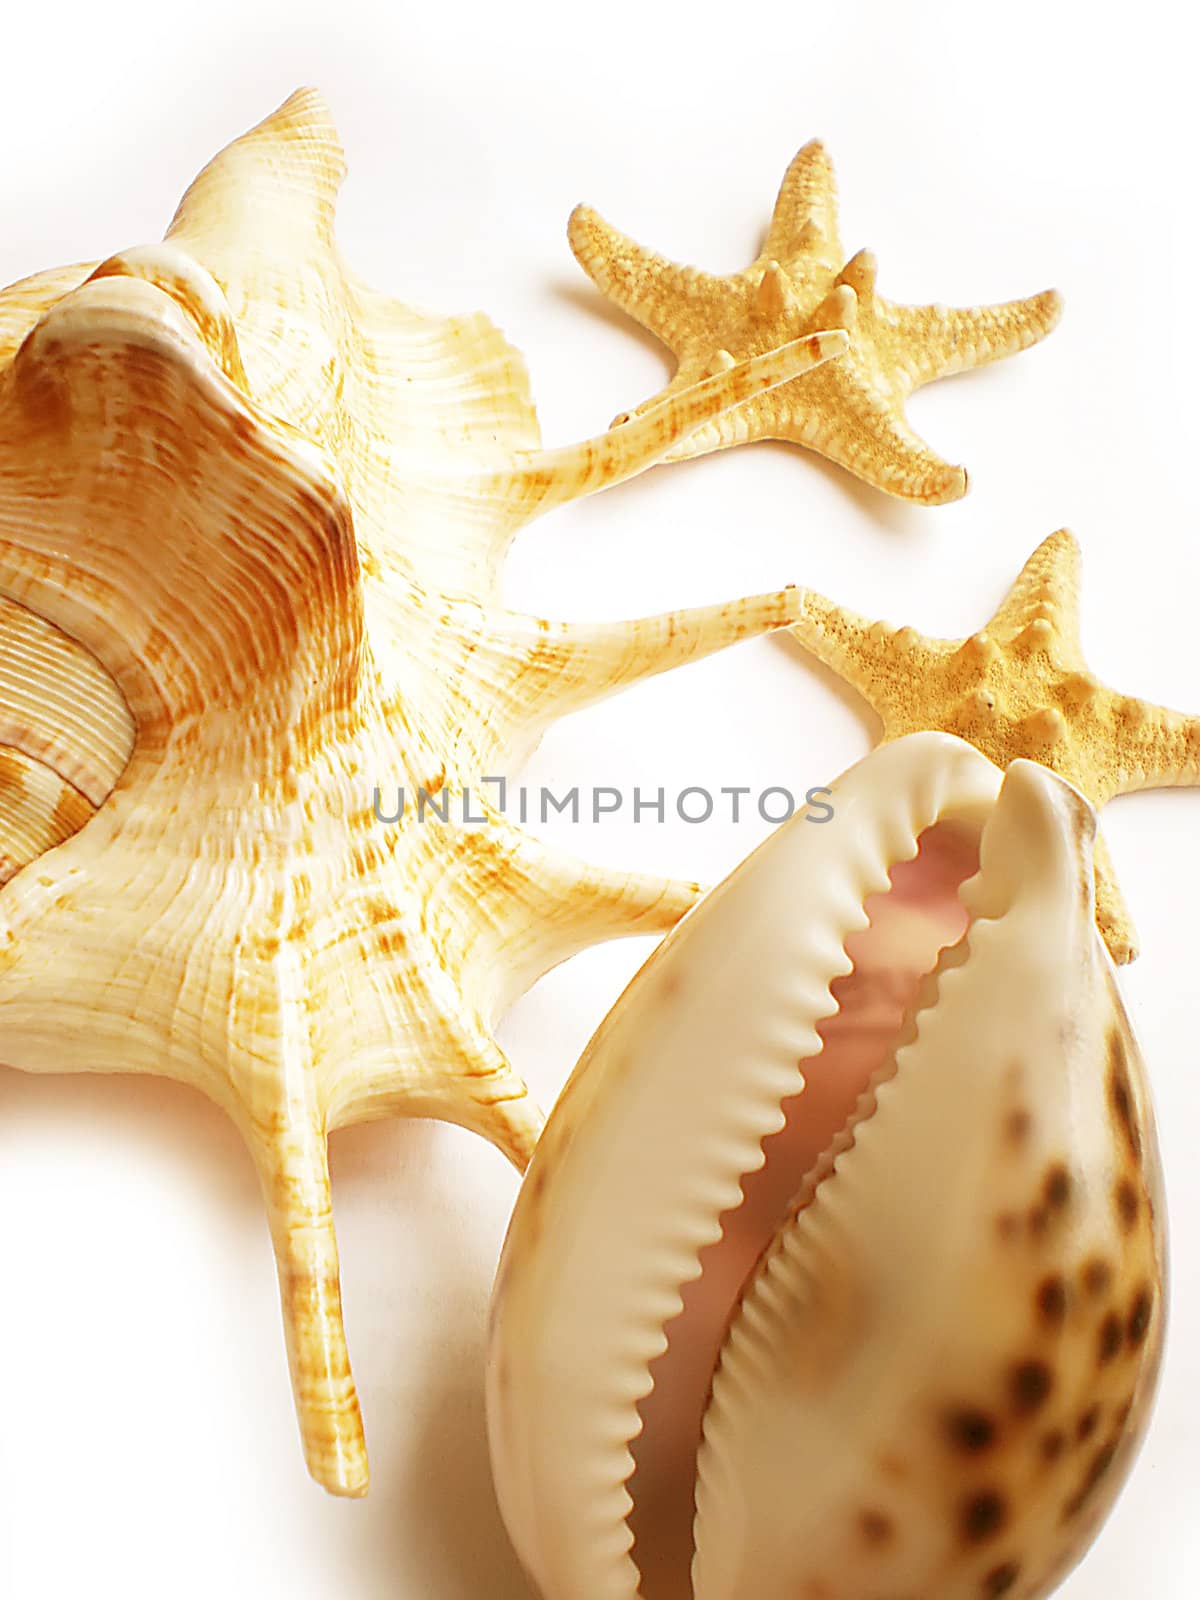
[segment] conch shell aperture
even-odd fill
[[[1038,764],[1016,760],[1005,775],[959,739],[918,733],[877,750],[834,786],[834,820],[816,828],[800,816],[778,830],[667,937],[601,1026],[552,1112],[522,1187],[496,1280],[488,1379],[489,1432],[500,1503],[519,1554],[547,1600],[916,1597],[1034,1600],[1049,1593],[1087,1548],[1122,1483],[1147,1423],[1164,1336],[1164,1214],[1156,1138],[1143,1068],[1093,916],[1093,812],[1077,791]],[[886,891],[937,828],[952,828],[978,852],[951,935],[930,931],[905,1013],[882,1052],[861,1051],[864,1076],[829,1087],[852,1053],[834,1043],[838,991]],[[728,1241],[756,1178],[775,1164],[771,1137],[803,1132],[810,1101],[820,1128],[760,1246],[747,1255],[745,1284],[716,1313],[718,1359],[679,1405],[697,1424],[663,1445],[667,1399],[649,1421],[690,1294]],[[673,1474],[695,1488],[694,1542],[663,1567],[644,1506]]]
[[[622,624],[560,624],[506,610],[498,594],[508,544],[534,516],[640,472],[717,414],[845,350],[845,332],[819,333],[716,374],[617,433],[543,450],[522,360],[486,318],[427,315],[368,288],[343,263],[332,230],[344,158],[322,99],[306,90],[217,156],[189,187],[163,242],[27,279],[0,293],[0,1062],[25,1071],[154,1072],[203,1090],[238,1123],[260,1173],[274,1242],[300,1427],[311,1473],[336,1494],[366,1492],[366,1447],[343,1332],[325,1141],[335,1127],[390,1115],[436,1116],[481,1132],[523,1168],[542,1120],[492,1035],[499,1013],[543,971],[599,938],[667,929],[696,899],[698,885],[593,868],[540,844],[474,795],[487,827],[428,817],[384,827],[371,803],[377,785],[454,796],[526,755],[551,721],[629,683],[798,618],[794,590]]]

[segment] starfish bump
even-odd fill
[[[967,473],[936,456],[910,428],[902,409],[910,393],[927,382],[1007,356],[1037,343],[1056,325],[1062,308],[1055,290],[1002,305],[968,309],[894,304],[875,292],[876,258],[865,249],[846,261],[839,241],[833,169],[823,145],[813,140],[797,154],[783,179],[763,251],[745,271],[720,277],[673,263],[623,236],[586,205],[575,208],[569,223],[569,241],[579,263],[604,293],[669,347],[679,363],[671,384],[634,414],[732,363],[820,329],[843,328],[851,335],[851,348],[841,359],[734,410],[693,434],[665,459],[681,460],[756,439],[778,439],[807,446],[890,494],[929,505],[954,501],[967,491]]]
[[[1098,809],[1116,795],[1158,786],[1200,785],[1200,720],[1119,693],[1102,684],[1087,667],[1079,637],[1079,548],[1071,533],[1061,529],[1038,546],[985,628],[964,639],[945,640],[867,620],[808,590],[804,595],[801,620],[792,629],[804,647],[856,689],[881,717],[883,742],[920,730],[942,730],[966,739],[1002,769],[1019,756],[1039,761],[1073,784]],[[1115,962],[1127,963],[1137,955],[1136,936],[1102,839],[1096,837],[1096,920]]]

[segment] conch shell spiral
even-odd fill
[[[918,733],[876,751],[834,785],[832,821],[787,823],[689,914],[641,970],[592,1040],[550,1117],[522,1187],[496,1278],[488,1378],[489,1436],[500,1503],[518,1552],[546,1600],[882,1600],[1034,1600],[1049,1593],[1087,1548],[1122,1483],[1148,1420],[1164,1332],[1164,1215],[1156,1139],[1143,1068],[1093,916],[1093,811],[1075,790],[1043,767],[1019,759],[1004,773],[955,737]],[[911,908],[903,939],[882,962],[874,948],[902,886],[937,838],[961,857],[947,909]],[[893,1016],[884,1030],[864,1026],[871,986],[891,965]]]

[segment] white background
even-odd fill
[[[1059,286],[1067,314],[1046,345],[1007,363],[924,390],[909,407],[914,426],[973,477],[967,501],[936,511],[893,502],[792,448],[766,444],[667,469],[551,517],[520,538],[509,569],[509,602],[553,616],[625,616],[803,582],[867,612],[953,636],[978,628],[1037,541],[1067,523],[1084,542],[1084,643],[1095,671],[1124,690],[1200,712],[1194,283],[1196,145],[1191,62],[1166,4],[1142,3],[1118,31],[1076,5],[827,5],[398,6],[214,0],[202,7],[70,3],[5,16],[0,280],[160,236],[186,183],[208,156],[306,81],[326,91],[350,158],[339,232],[350,261],[377,286],[445,312],[485,308],[527,356],[547,442],[584,437],[657,388],[670,370],[661,348],[606,306],[568,254],[564,222],[580,198],[653,247],[720,272],[751,260],[788,158],[811,135],[825,138],[837,164],[846,252],[871,244],[888,297],[976,304]],[[233,1130],[198,1097],[156,1081],[32,1081],[0,1070],[0,1374],[0,1595],[20,1600],[99,1595],[321,1600],[529,1600],[491,1500],[482,1413],[482,1317],[516,1180],[496,1153],[462,1132],[429,1125],[382,1125],[337,1135],[331,1147],[349,1334],[372,1454],[373,1492],[362,1504],[328,1500],[304,1475],[293,1419],[267,1233],[253,1172]],[[1182,791],[1118,800],[1104,822],[1145,953],[1121,979],[1156,1085],[1174,1228],[1174,1325],[1156,1422],[1137,1471],[1093,1554],[1060,1592],[1071,1600],[1193,1596],[1199,1591],[1200,1321],[1196,935],[1198,793]],[[531,782],[819,784],[869,748],[870,717],[788,641],[772,639],[680,671],[559,725],[533,762]],[[547,979],[511,1013],[503,1042],[547,1102],[649,942],[591,951]],[[758,841],[763,824],[570,828],[549,829],[592,858],[715,879]]]

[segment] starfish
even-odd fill
[[[802,384],[790,383],[718,419],[675,448],[666,459],[680,460],[761,438],[806,445],[889,494],[930,505],[953,501],[967,492],[967,473],[936,456],[909,427],[902,408],[911,392],[930,381],[1001,358],[1039,342],[1058,322],[1062,301],[1055,290],[1002,305],[970,309],[897,305],[876,294],[876,258],[865,249],[846,261],[839,241],[833,168],[821,142],[803,146],[784,177],[762,252],[746,270],[723,277],[672,263],[617,232],[587,206],[578,206],[569,220],[569,243],[583,268],[603,292],[669,347],[679,363],[672,383],[633,414],[739,360],[819,329],[843,328],[853,336],[849,354]]]
[[[502,1011],[549,967],[600,938],[666,930],[696,901],[698,884],[596,868],[543,844],[510,821],[495,783],[556,718],[644,677],[796,618],[796,590],[624,623],[567,624],[512,612],[499,596],[504,556],[517,530],[548,509],[641,472],[693,426],[845,348],[840,332],[762,356],[670,400],[631,428],[571,446],[543,450],[522,360],[486,318],[426,315],[370,289],[346,269],[334,239],[334,202],[345,162],[321,98],[305,91],[218,155],[189,187],[164,241],[28,279],[0,294],[0,1060],[21,1071],[158,1073],[205,1092],[236,1121],[259,1171],[273,1240],[298,1417],[310,1472],[333,1493],[358,1496],[368,1487],[362,1424],[345,1344],[326,1146],[331,1129],[382,1116],[435,1116],[481,1133],[523,1170],[543,1121],[492,1032]]]
[[[966,739],[1002,769],[1019,756],[1036,760],[1072,783],[1097,809],[1117,795],[1154,787],[1200,784],[1200,720],[1117,692],[1097,681],[1084,661],[1079,636],[1079,545],[1067,530],[1058,530],[1036,549],[984,629],[964,639],[944,640],[866,620],[808,589],[794,633],[803,646],[863,695],[882,720],[882,743],[919,730],[941,730]],[[1136,936],[1102,838],[1096,835],[1096,921],[1115,963],[1123,964],[1137,957]]]

